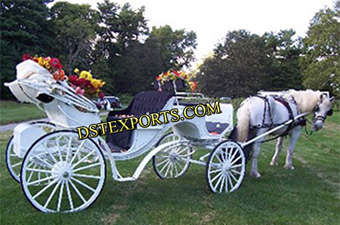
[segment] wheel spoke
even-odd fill
[[[165,177],[167,177],[167,175],[170,169],[171,165],[172,164],[170,160],[169,161],[169,166],[168,164],[166,172],[164,176]]]
[[[216,173],[222,171],[222,169],[218,169],[214,170],[209,170],[210,175],[212,173]]]
[[[73,188],[76,192],[79,197],[80,197],[84,204],[86,202],[85,198],[83,196],[75,185],[76,184],[72,184],[74,183],[70,180],[69,181],[70,183]]]
[[[215,190],[215,192],[220,183],[223,177],[223,176],[220,176],[216,183],[214,187]],[[222,175],[222,173],[220,174]]]
[[[69,161],[70,151],[71,151],[72,137],[70,137],[69,140],[68,147],[66,155],[66,157],[65,161],[68,162]]]
[[[236,170],[232,170],[230,171],[238,174],[241,175],[242,173]]]
[[[44,208],[48,208],[47,207],[49,203],[53,197],[56,191],[60,184],[60,182],[58,182],[54,188],[50,195],[45,203]]]
[[[99,161],[98,163],[92,164],[82,167],[78,168],[72,171],[75,172],[87,169],[95,167],[101,165],[101,164]]]
[[[164,160],[156,164],[158,166],[159,166],[169,161],[169,159],[165,160]],[[158,156],[157,157],[158,159]]]
[[[56,176],[52,176],[48,177],[40,179],[34,181],[29,183],[27,181],[27,186],[33,185],[44,181],[50,180],[56,178]]]
[[[231,173],[229,173],[231,177],[235,180],[236,184],[238,182],[238,178],[237,180],[236,177]]]
[[[169,158],[167,161],[167,162],[162,168],[159,172],[162,173],[162,172],[167,166],[170,162]]]
[[[53,166],[49,163],[42,159],[36,155],[32,156],[34,157],[45,164],[49,167],[52,168]]]
[[[61,211],[60,210],[62,198],[64,186],[64,182],[63,180],[60,188],[59,198],[58,199],[57,212]]]
[[[225,181],[224,179],[225,183],[225,190],[227,194],[228,192],[228,184],[229,176],[228,173],[226,177],[225,175]]]
[[[218,161],[222,164],[223,164],[223,161],[219,158],[222,158],[220,153],[219,155],[216,154],[215,158],[219,160]]]
[[[241,154],[238,158],[237,156],[237,159],[233,160],[235,161],[232,161],[231,165],[235,165],[233,164],[236,163],[240,158],[241,160],[242,156]]]
[[[66,184],[66,189],[69,202],[69,204],[72,211],[74,209],[73,204],[71,193],[69,187],[68,181],[69,182],[67,179]]]
[[[49,154],[55,163],[57,163],[57,161],[54,156],[51,152],[50,149],[43,144],[42,145]]]
[[[71,167],[74,168],[86,159],[96,151],[97,150],[94,150],[92,151],[82,158],[81,160],[77,161],[77,163],[76,163]]]
[[[237,153],[237,148],[236,150],[230,159],[230,161],[232,161],[236,155]],[[231,152],[233,149],[235,148],[231,148]]]
[[[57,148],[60,160],[61,161],[63,161],[61,152],[60,147],[60,141],[62,137],[62,136],[58,138],[56,138],[57,140],[56,139],[57,143]]]
[[[22,162],[19,162],[11,166],[13,168],[18,166],[22,164]]]
[[[33,168],[35,169],[31,168],[27,168],[26,171],[38,172],[45,173],[49,173],[49,174],[53,172],[50,170],[45,170],[37,169]]]
[[[234,187],[234,186],[230,177],[230,175],[232,174],[228,173],[228,179],[230,186],[230,192]]]
[[[178,161],[174,161],[173,166],[175,169],[175,177],[177,177],[179,173],[178,172],[177,164],[175,163]]]
[[[221,175],[222,179],[222,180],[219,192],[222,193],[223,189],[224,182],[225,178],[224,174],[222,177]]]
[[[77,174],[73,173],[72,175],[78,177],[88,178],[95,179],[101,179],[101,177],[100,176],[96,176],[83,174]]]
[[[231,166],[232,170],[233,168],[242,167],[242,164],[239,164]]]
[[[95,189],[94,189],[81,181],[73,177],[70,178],[79,184],[93,192],[95,192]]]
[[[33,199],[37,198],[39,196],[44,192],[50,187],[58,181],[56,178],[55,180],[54,180],[47,185],[37,193],[33,196]]]
[[[76,157],[83,145],[84,145],[85,141],[81,142],[81,143],[77,149],[76,152],[72,158],[70,162],[71,165],[72,163]]]
[[[184,170],[183,166],[181,165],[179,161],[176,160],[175,163],[179,166],[181,170]]]
[[[27,180],[27,183],[29,183],[32,177],[34,172],[31,172]],[[33,168],[35,169],[37,166],[35,164]]]
[[[175,153],[178,155],[179,155],[183,152],[187,150],[189,147],[190,146],[186,146],[186,147],[181,150],[181,151]]]
[[[220,172],[220,173],[215,176],[215,177],[211,179],[211,183],[213,183],[216,179],[222,175],[222,172]]]

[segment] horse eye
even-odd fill
[[[319,105],[316,105],[313,111],[315,112],[319,111],[320,107],[319,109]]]
[[[328,116],[332,116],[333,112],[333,109],[330,109],[327,113]]]

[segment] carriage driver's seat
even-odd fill
[[[147,113],[153,113],[161,111],[166,104],[169,99],[174,96],[174,93],[167,92],[153,91],[148,91],[146,92],[141,92],[136,95],[126,109],[118,111],[111,111],[108,115],[107,122],[125,118],[133,116],[134,117],[143,115]],[[122,132],[111,134],[107,134],[106,141],[111,150],[115,152],[118,151],[126,150],[130,148],[132,143],[130,141],[133,131],[127,131],[125,130]],[[117,123],[117,129],[121,129],[121,124]],[[126,123],[131,128],[130,120]]]

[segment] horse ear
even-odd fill
[[[332,101],[333,103],[334,98],[334,96],[329,99],[331,103]]]
[[[324,94],[321,94],[320,97],[320,103],[322,103],[323,102]]]

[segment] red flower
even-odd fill
[[[99,96],[100,100],[103,100],[104,96],[105,95],[101,92],[100,91]]]
[[[52,58],[50,62],[51,67],[57,69],[61,69],[62,67],[58,59],[56,58]]]
[[[25,53],[22,57],[23,62],[24,61],[28,59],[32,59],[32,58],[29,54]]]
[[[192,92],[194,92],[196,90],[197,86],[197,82],[193,82],[192,87]]]
[[[177,71],[173,71],[173,72],[175,75],[175,76],[179,77],[180,75],[181,74]]]

